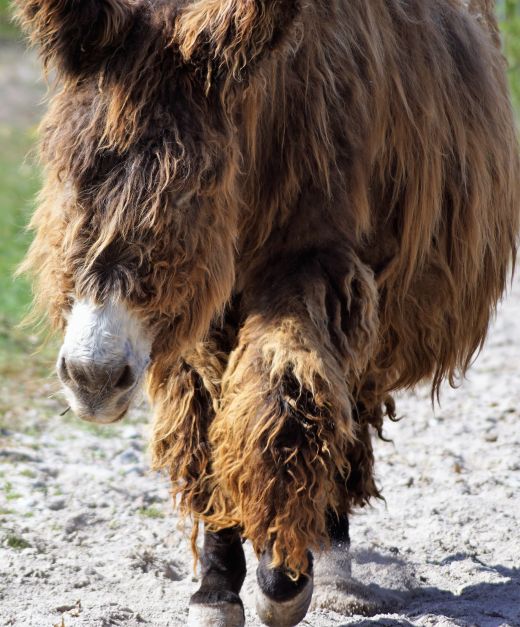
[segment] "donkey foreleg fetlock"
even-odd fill
[[[199,589],[190,599],[188,627],[242,627],[245,623],[244,609],[239,594],[245,578],[246,570],[246,564],[240,535],[237,529],[227,529],[216,533],[205,531],[203,548],[200,560],[201,564],[201,584]]]
[[[347,515],[337,515],[328,511],[327,520],[327,527],[329,535],[330,544],[327,549],[317,556],[314,567],[316,588],[340,585],[350,580],[351,576],[351,564],[350,547],[349,524]]]
[[[312,605],[312,609],[320,608],[334,611],[339,614],[346,616],[359,615],[372,615],[383,609],[373,592],[352,577],[348,516],[344,515],[337,516],[331,512],[328,515],[328,528],[330,540],[329,548],[316,557],[314,564],[314,577],[315,589]]]
[[[275,568],[271,566],[273,558],[272,552],[268,550],[261,555],[257,571],[257,581],[258,585],[256,599],[257,614],[264,624],[270,627],[292,627],[302,621],[306,615],[311,602],[313,590],[313,577],[312,554],[308,553],[308,568],[306,573],[301,574],[296,579],[283,567]]]

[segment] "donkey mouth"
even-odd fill
[[[135,377],[127,389],[116,388],[107,391],[106,386],[92,387],[84,389],[75,385],[60,374],[60,378],[62,385],[62,390],[71,410],[83,421],[100,425],[111,424],[121,421],[127,414],[138,394],[142,380],[142,376]]]
[[[87,411],[75,410],[76,415],[82,420],[94,424],[105,425],[114,424],[120,422],[127,415],[130,406],[127,406],[124,410],[117,414],[113,418],[113,414],[105,414],[101,412],[95,412]]]

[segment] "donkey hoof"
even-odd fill
[[[311,602],[313,590],[312,578],[308,577],[303,589],[293,598],[283,601],[277,601],[271,598],[263,591],[259,588],[257,591],[256,604],[257,613],[262,623],[270,627],[293,627],[299,623],[305,618]]]
[[[256,610],[261,621],[269,627],[293,627],[305,618],[311,602],[313,591],[313,580],[312,569],[309,574],[303,575],[296,581],[292,580],[283,569],[269,569],[270,557],[267,553],[262,556],[257,572],[258,585],[256,599]],[[312,557],[309,561],[312,565]]]
[[[188,623],[187,627],[244,627],[245,623],[245,617],[243,605],[238,595],[231,592],[204,592],[198,591],[191,599],[189,607]]]

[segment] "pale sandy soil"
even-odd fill
[[[394,442],[377,444],[377,473],[387,501],[359,513],[352,521],[354,576],[368,587],[371,595],[387,606],[386,613],[373,617],[344,617],[326,609],[312,612],[303,624],[318,627],[333,625],[450,625],[479,626],[520,625],[520,280],[516,280],[512,293],[501,308],[487,344],[465,383],[457,390],[443,389],[441,406],[432,410],[427,389],[397,399],[401,423],[387,425],[386,433]],[[40,627],[55,626],[180,626],[186,623],[188,598],[197,587],[186,537],[177,527],[178,521],[170,506],[167,480],[149,472],[146,452],[147,412],[142,407],[117,428],[93,428],[70,417],[58,417],[63,404],[48,397],[56,384],[21,385],[15,381],[0,381],[0,404],[7,408],[0,433],[0,626]],[[258,625],[253,608],[255,560],[248,548],[250,572],[243,597],[247,607],[247,625]]]

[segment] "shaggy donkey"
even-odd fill
[[[503,291],[515,251],[520,201],[519,157],[491,0],[420,0],[17,0],[19,17],[60,86],[42,126],[42,154],[47,177],[32,224],[37,233],[25,266],[35,277],[36,302],[65,334],[57,369],[72,407],[84,419],[103,424],[122,418],[144,377],[155,409],[154,466],[168,470],[182,511],[205,525],[201,588],[191,599],[190,620],[193,625],[244,625],[240,593],[245,571],[241,540],[250,539],[258,555],[258,612],[267,625],[294,625],[305,616],[315,581],[317,596],[345,613],[370,604],[350,595],[348,515],[379,494],[373,475],[372,431],[381,434],[384,415],[395,416],[391,393],[429,379],[435,395],[444,379],[454,382],[483,343],[491,314]]]

